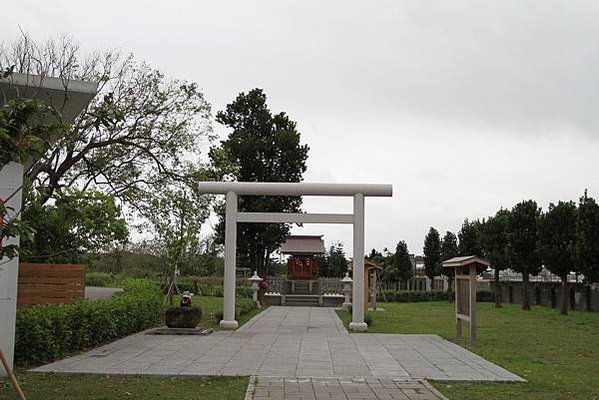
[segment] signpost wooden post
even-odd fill
[[[462,321],[468,321],[470,328],[470,338],[471,344],[475,345],[477,341],[477,331],[476,294],[477,294],[476,283],[477,267],[481,266],[485,267],[489,266],[489,262],[477,256],[464,256],[456,257],[442,262],[443,268],[455,268],[455,311],[456,335],[458,339],[462,339]]]

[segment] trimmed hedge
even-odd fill
[[[441,291],[437,290],[431,291],[408,291],[402,290],[398,291],[394,290],[383,290],[384,297],[380,292],[377,297],[379,301],[383,301],[386,297],[387,302],[400,302],[404,303],[409,302],[421,302],[449,300],[449,296],[447,291]]]
[[[16,322],[15,364],[21,366],[31,366],[50,362],[76,352],[95,347],[159,324],[163,321],[163,296],[157,283],[141,280],[127,280],[123,292],[108,300],[82,301],[71,304],[33,306],[18,310]]]
[[[435,290],[429,291],[407,291],[385,290],[382,292],[377,293],[377,300],[382,302],[386,298],[386,302],[398,302],[402,303],[413,302],[444,301],[448,301],[454,298],[454,292],[449,293],[446,291]],[[493,293],[489,290],[484,289],[477,291],[477,301],[484,302],[493,302],[494,300]],[[385,297],[381,294],[384,293]]]

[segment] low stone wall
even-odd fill
[[[344,297],[339,295],[322,295],[319,299],[319,306],[328,307],[341,307],[344,301]],[[264,300],[267,305],[272,306],[278,306],[282,305],[284,295],[269,293],[271,294],[266,294]]]
[[[569,288],[569,308],[581,311],[592,311],[599,312],[599,287],[592,288],[590,285],[579,283],[570,283]],[[530,297],[532,305],[540,305],[555,308],[559,308],[561,303],[561,282],[530,282]],[[515,281],[501,281],[500,284],[502,302],[509,303],[521,304],[522,300],[521,291],[522,283]],[[491,290],[494,290],[494,283],[491,281]]]
[[[324,295],[322,296],[321,297],[321,305],[325,307],[341,307],[344,301],[344,297],[343,296],[335,295]]]
[[[264,298],[264,301],[266,305],[273,306],[280,306],[282,302],[282,295],[270,294],[266,294]]]

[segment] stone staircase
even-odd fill
[[[295,281],[290,294],[287,294],[285,298],[285,305],[290,306],[319,306],[319,295],[311,294],[309,281]],[[313,289],[312,293],[315,291]]]

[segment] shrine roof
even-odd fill
[[[287,237],[285,242],[281,246],[280,250],[282,254],[301,255],[305,255],[324,254],[325,252],[324,242],[321,235],[292,235]]]

